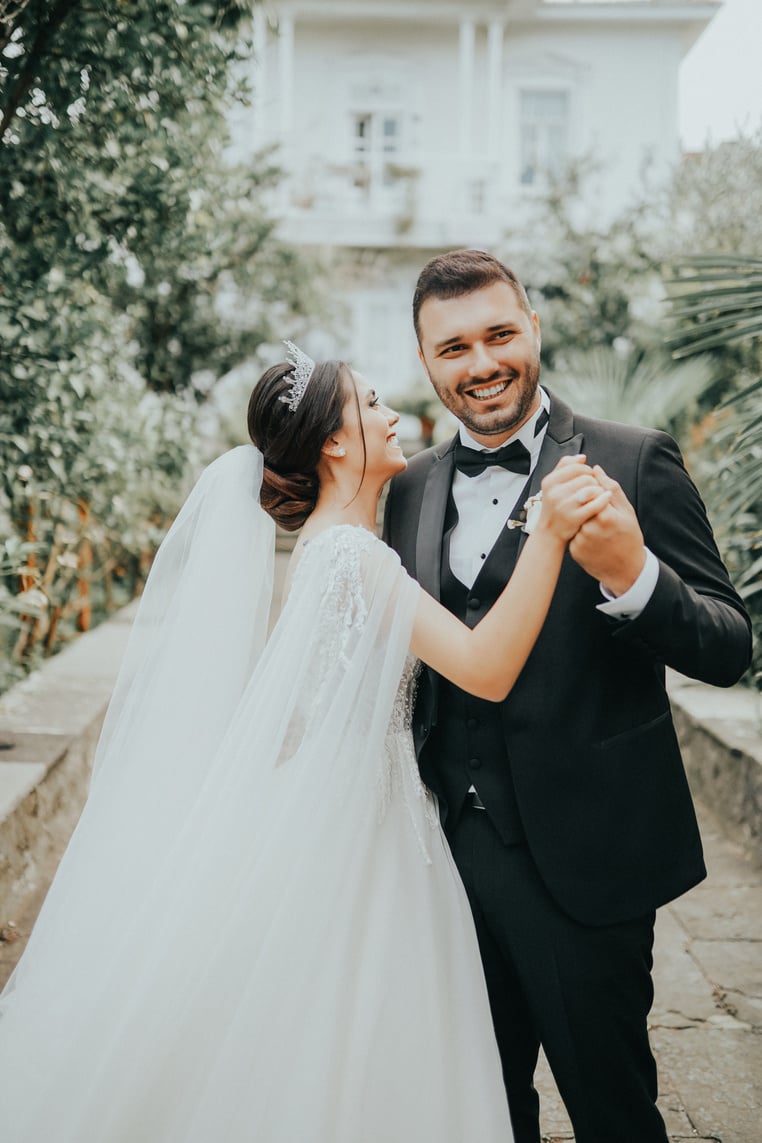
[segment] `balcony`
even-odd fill
[[[505,212],[508,195],[501,181],[502,173],[496,161],[477,156],[461,161],[444,155],[421,153],[367,156],[348,155],[331,160],[283,154],[283,168],[289,172],[274,206],[285,238],[298,243],[388,247],[432,247],[467,243],[486,245],[500,236],[505,228]]]

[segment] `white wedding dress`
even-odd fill
[[[260,517],[250,537],[227,531],[235,518],[197,520],[191,498],[167,544],[156,583],[172,582],[171,598],[147,591],[137,632],[104,732],[90,798],[19,967],[0,1001],[0,1121],[4,1143],[508,1143],[513,1138],[470,909],[414,758],[409,722],[417,667],[407,652],[418,587],[405,575],[396,556],[369,532],[348,525],[331,528],[306,545],[278,625],[262,648],[262,603],[250,580],[251,544],[273,541]],[[208,536],[201,526],[221,529],[209,571],[214,607],[198,615],[199,597],[183,587],[200,537],[208,560]],[[228,454],[226,480],[257,468],[254,449]],[[229,584],[239,573],[248,608]],[[224,542],[246,549],[219,554]]]

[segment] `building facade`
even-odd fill
[[[408,305],[417,268],[435,251],[466,245],[494,248],[519,226],[553,174],[575,159],[590,162],[589,209],[600,220],[614,215],[641,192],[643,170],[666,175],[679,158],[677,90],[679,62],[721,5],[711,0],[365,0],[282,0],[255,7],[255,54],[252,63],[253,107],[235,123],[236,150],[253,150],[273,146],[286,174],[274,206],[285,238],[331,252],[337,273],[335,289],[345,305],[334,332],[319,349],[346,352],[373,378],[385,379],[384,392],[404,391],[417,374]]]

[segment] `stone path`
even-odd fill
[[[651,1022],[651,1037],[660,1073],[660,1106],[672,1141],[711,1140],[721,1143],[759,1143],[762,1139],[762,871],[750,861],[744,850],[723,835],[708,810],[699,808],[709,876],[698,888],[658,912],[655,952],[655,999]],[[572,1140],[574,1136],[546,1065],[538,1081],[542,1097],[544,1137],[549,1141]]]

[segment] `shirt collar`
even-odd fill
[[[547,429],[547,425],[535,436],[535,428],[538,419],[543,409],[550,413],[550,399],[548,393],[540,386],[538,390],[540,398],[540,404],[530,419],[515,433],[500,444],[490,449],[475,441],[463,423],[459,425],[459,434],[461,443],[466,447],[481,452],[493,452],[516,440],[521,441],[533,456],[540,451]]]

